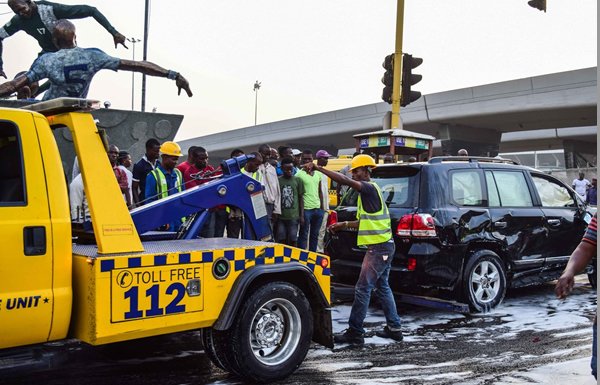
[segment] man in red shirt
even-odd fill
[[[184,175],[187,169],[194,164],[194,150],[198,147],[194,146],[191,146],[188,150],[188,156],[187,160],[177,165],[176,168],[180,170],[182,174],[183,175]]]
[[[114,172],[116,178],[120,188],[128,207],[131,207],[131,202],[129,189],[129,185],[127,175],[119,166],[117,161],[119,153],[118,147],[114,145],[110,145],[108,152],[108,157]]]
[[[222,177],[222,170],[216,169],[208,163],[208,152],[202,147],[196,147],[192,154],[194,162],[184,173],[184,178],[186,189],[188,189],[208,182],[218,177]],[[223,237],[228,218],[225,204],[209,209],[209,215],[202,230],[200,235],[204,238]]]

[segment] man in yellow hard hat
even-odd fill
[[[401,321],[398,315],[393,294],[389,285],[388,280],[395,249],[391,228],[390,216],[379,187],[374,183],[370,181],[371,170],[377,166],[371,155],[359,154],[352,159],[350,170],[352,174],[352,178],[317,165],[312,166],[338,183],[349,186],[359,192],[356,221],[335,223],[329,227],[329,231],[334,233],[339,231],[351,229],[358,230],[357,242],[358,246],[366,246],[367,250],[362,265],[359,277],[355,287],[355,295],[349,319],[349,328],[343,333],[334,335],[334,342],[341,343],[360,344],[364,343],[364,332],[363,323],[366,316],[372,291],[375,289],[386,319],[387,325],[382,331],[375,332],[377,336],[402,341]]]
[[[146,175],[145,196],[147,202],[164,198],[168,196],[184,190],[183,176],[179,170],[175,167],[182,154],[180,146],[176,143],[171,141],[165,141],[160,148],[161,163],[153,170]],[[181,220],[175,220],[168,224],[166,229],[170,231],[177,231],[181,224]]]

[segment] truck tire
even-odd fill
[[[216,366],[235,375],[240,375],[231,360],[232,353],[227,350],[228,340],[229,336],[227,331],[221,331],[210,328],[201,329],[202,340],[205,352]]]
[[[466,264],[463,279],[463,295],[472,310],[476,312],[485,312],[491,310],[501,303],[506,293],[506,276],[503,264],[498,255],[490,251],[486,250],[475,253]]]
[[[295,371],[303,361],[309,349],[313,332],[313,323],[311,307],[303,292],[298,287],[286,282],[273,282],[258,288],[245,300],[230,330],[229,348],[231,353],[236,352],[232,357],[235,362],[234,366],[239,372],[240,377],[260,383],[275,381],[286,377]]]

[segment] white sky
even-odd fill
[[[148,77],[146,110],[186,115],[177,136],[178,140],[254,125],[255,96],[253,86],[256,79],[262,83],[258,96],[258,124],[381,101],[382,60],[395,48],[396,0],[251,0],[183,0],[177,1],[151,0],[151,13],[148,60],[182,73],[190,82],[194,97],[178,96],[174,82],[163,78]],[[528,6],[525,0],[405,0],[404,51],[425,60],[415,72],[423,75],[423,79],[414,89],[426,94],[453,89],[593,66],[597,66],[597,0],[548,0],[548,12],[544,13]],[[88,0],[87,4],[96,6],[120,32],[129,37],[143,38],[144,0]],[[111,102],[113,108],[131,109],[131,73],[106,71],[96,74],[88,97]],[[29,67],[39,51],[36,41],[22,32],[4,41],[5,72],[10,77]],[[114,49],[111,36],[90,17],[76,22],[79,47],[99,47],[112,56],[132,59],[132,47]],[[140,110],[141,75],[136,75],[135,109]],[[136,47],[136,59],[141,60],[143,47],[140,42]],[[65,4],[80,4],[86,0],[56,0]],[[0,22],[7,22],[12,14],[0,15]],[[0,12],[10,12],[8,5],[1,5]]]

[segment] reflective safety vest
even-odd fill
[[[168,188],[166,179],[164,173],[159,169],[155,169],[151,172],[155,179],[157,184],[157,199],[161,199],[168,196]],[[183,191],[182,190],[182,183],[183,179],[182,174],[180,170],[176,168],[172,169],[176,174],[177,180],[176,178],[175,186],[179,192]]]
[[[383,199],[381,191],[378,185],[372,182],[368,182],[376,188],[381,205],[380,210],[374,213],[368,213],[363,208],[360,195],[359,194],[357,205],[357,219],[359,219],[359,225],[357,241],[357,245],[368,245],[386,242],[392,238],[391,223],[388,209]]]

